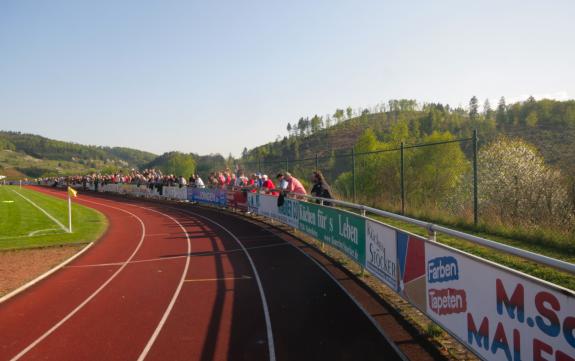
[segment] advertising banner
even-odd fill
[[[258,193],[251,193],[251,192],[247,194],[247,198],[248,212],[254,213],[258,214],[259,206],[259,198],[260,194]]]
[[[427,314],[443,327],[455,335],[465,344],[487,360],[557,360],[570,361],[575,360],[575,299],[566,292],[562,292],[532,279],[449,248],[428,242],[426,246],[427,292]]]
[[[188,199],[187,198],[187,188],[185,187],[168,186],[164,186],[163,188],[163,192],[162,196],[169,199],[184,200]]]
[[[252,202],[249,206],[256,210],[258,215],[266,216],[296,228],[300,227],[299,226],[298,214],[299,210],[299,205],[297,200],[286,198],[284,203],[281,207],[277,207],[278,197],[276,196],[261,194],[256,194],[256,197],[252,197]]]
[[[134,189],[138,186],[130,184],[129,184],[116,184],[117,188],[117,192],[121,194],[128,194],[132,195],[134,193]]]
[[[129,194],[140,197],[144,197],[146,198],[155,196],[159,196],[159,191],[155,188],[151,188],[147,185],[141,185],[137,186],[138,185],[134,186],[130,189]]]
[[[362,265],[365,263],[365,232],[366,230],[365,219],[355,214],[329,207],[321,206],[313,203],[303,202],[298,202],[299,208],[299,222],[298,229],[321,241],[325,242],[338,249],[350,257],[355,261]]]
[[[187,196],[188,200],[200,203],[218,206],[222,207],[226,207],[227,203],[227,191],[222,189],[216,188],[187,188]]]
[[[397,292],[399,291],[398,278],[397,249],[396,230],[375,221],[365,220],[366,227],[365,256],[366,257],[365,264],[366,269],[376,277]]]
[[[399,271],[399,294],[421,310],[426,313],[426,267],[425,248],[426,240],[417,236],[396,230],[397,250],[397,260]]]
[[[227,206],[231,208],[238,209],[242,211],[248,211],[248,191],[237,190],[232,190],[228,191],[227,196]]]
[[[104,192],[119,193],[119,185],[117,184],[99,184],[98,187],[98,191]]]

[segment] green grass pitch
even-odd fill
[[[98,239],[103,233],[107,226],[107,219],[101,213],[73,202],[72,207],[73,233],[67,233],[56,221],[57,221],[67,229],[68,225],[68,210],[67,201],[47,195],[28,189],[15,186],[0,186],[0,250],[28,248],[62,245],[76,243],[87,243]],[[27,198],[41,208],[56,220],[55,221],[25,199],[22,196]]]

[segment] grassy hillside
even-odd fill
[[[96,171],[112,171],[123,168],[137,168],[155,159],[156,155],[151,153],[123,147],[109,147],[89,146],[68,142],[54,140],[36,135],[13,132],[0,131],[0,173],[13,178],[63,175],[80,174]]]
[[[65,175],[76,175],[96,172],[109,173],[120,171],[127,171],[132,168],[158,168],[169,174],[189,176],[196,171],[205,177],[210,172],[230,167],[233,161],[227,160],[219,154],[199,155],[191,153],[187,154],[176,152],[169,152],[159,156],[151,153],[124,147],[110,147],[88,146],[75,143],[57,141],[36,135],[13,132],[0,131],[0,174],[6,176],[10,179],[32,178]]]
[[[242,160],[252,168],[259,162],[271,164],[276,163],[281,165],[274,167],[280,169],[285,163],[286,157],[290,160],[319,157],[331,157],[339,155],[349,155],[360,137],[369,128],[374,130],[379,140],[388,141],[395,137],[393,133],[401,125],[406,125],[408,132],[403,140],[408,144],[420,143],[425,136],[431,135],[434,131],[449,132],[456,138],[466,138],[471,136],[474,129],[478,130],[481,147],[501,135],[521,138],[536,146],[548,163],[561,169],[571,176],[575,178],[575,100],[565,101],[544,100],[536,101],[531,98],[527,101],[506,105],[503,101],[496,110],[487,109],[472,115],[469,110],[438,104],[419,104],[411,100],[390,101],[388,105],[378,107],[375,111],[366,109],[354,116],[350,108],[349,119],[335,118],[341,110],[336,111],[333,117],[323,117],[301,118],[293,126],[289,123],[290,135],[280,140],[250,149],[244,149]],[[464,153],[471,156],[471,145],[463,145]],[[337,162],[345,169],[349,169],[349,162],[342,160]],[[324,163],[323,169],[331,170]],[[314,119],[319,125],[314,128]]]

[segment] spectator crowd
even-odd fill
[[[56,186],[60,184],[75,185],[81,185],[85,190],[89,184],[93,184],[96,190],[103,185],[110,184],[134,184],[139,186],[144,185],[152,189],[157,189],[161,195],[164,186],[177,187],[216,188],[228,188],[237,187],[254,192],[261,192],[274,195],[287,194],[303,195],[307,194],[306,188],[301,181],[288,172],[276,174],[275,181],[266,174],[254,173],[248,177],[241,169],[233,172],[228,169],[222,171],[210,173],[205,181],[197,174],[193,174],[188,178],[171,174],[164,174],[158,169],[145,169],[141,171],[133,169],[127,173],[102,174],[96,173],[80,176],[67,176],[43,178],[36,179],[36,182]],[[331,190],[320,171],[314,171],[312,177],[312,183],[311,196],[326,198],[333,198]]]

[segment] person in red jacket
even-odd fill
[[[273,191],[275,188],[275,186],[272,180],[265,174],[263,175],[262,176],[263,182],[262,186],[262,190],[265,191],[266,194],[278,195],[278,192]]]

